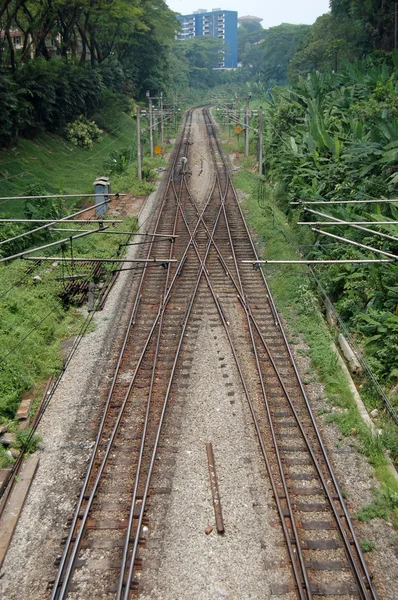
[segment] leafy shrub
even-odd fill
[[[68,124],[66,128],[66,139],[75,145],[88,150],[92,149],[94,143],[98,141],[103,131],[98,127],[94,121],[90,121],[80,115],[76,120]]]
[[[2,445],[0,445],[0,469],[6,468],[8,466],[14,462],[14,460],[11,455],[7,452],[6,448]]]
[[[39,434],[35,433],[32,434],[31,429],[27,429],[18,431],[17,436],[18,448],[24,448],[26,452],[30,454],[34,453],[37,449],[42,440],[41,436]]]
[[[129,165],[133,157],[132,154],[132,150],[129,148],[125,148],[118,152],[114,151],[110,153],[109,157],[104,163],[104,168],[109,175],[117,174],[118,175],[122,175],[126,173]]]
[[[365,342],[367,349],[372,352],[373,367],[378,375],[396,380],[398,371],[396,367],[396,357],[398,349],[398,315],[387,311],[381,311],[375,310],[369,307],[367,313],[361,313],[357,319],[359,330],[366,335]]]

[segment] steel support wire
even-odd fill
[[[359,225],[345,221],[339,219],[330,215],[317,211],[311,210],[313,209],[304,208],[305,211],[327,218],[334,222],[337,225],[345,226],[349,226],[355,229],[381,237],[387,239],[398,242],[398,238],[394,236],[387,234]],[[323,225],[323,223],[321,222],[318,224]]]
[[[86,231],[83,233],[72,236],[58,240],[54,242],[20,252],[14,255],[9,256],[0,258],[0,263],[9,261],[18,258],[22,257],[23,258],[28,254],[44,249],[66,243],[71,240],[81,238],[90,234],[100,232],[104,230],[99,229],[95,229],[97,230]],[[31,260],[39,260],[34,257],[31,257]]]
[[[4,240],[0,241],[0,245],[6,244],[10,242],[32,234],[37,232],[48,228],[59,223],[66,222],[70,219],[90,210],[100,207],[108,203],[107,201],[100,203],[81,210],[65,217],[55,220],[51,221],[46,224]]]

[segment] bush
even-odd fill
[[[32,431],[29,427],[28,429],[18,431],[17,435],[17,439],[18,447],[25,450],[29,454],[36,452],[40,443],[43,441],[40,435],[36,433],[32,433]]]
[[[89,150],[93,147],[94,143],[98,141],[103,131],[98,127],[94,121],[88,121],[85,117],[81,116],[74,121],[66,126],[66,139],[75,145]]]
[[[111,152],[108,159],[104,163],[104,168],[109,175],[115,175],[113,174],[121,175],[126,174],[129,166],[132,160],[136,156],[133,156],[133,152],[131,148],[124,148],[118,152],[116,151]]]

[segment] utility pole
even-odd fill
[[[152,159],[154,154],[153,139],[153,125],[152,120],[153,122],[152,115],[152,99],[150,96],[150,91],[146,91],[146,97],[148,98],[149,106],[149,123],[150,143],[150,156]]]
[[[161,136],[161,146],[163,150],[164,142],[164,131],[163,112],[163,94],[161,91],[160,96],[160,116]]]
[[[263,150],[263,110],[261,105],[259,108],[259,137],[258,158],[258,170],[259,176],[262,176],[262,172]]]
[[[137,105],[136,111],[136,115],[137,137],[137,173],[138,181],[141,182],[142,180],[142,168],[141,145],[141,137],[140,114],[140,109]]]
[[[251,92],[249,91],[246,98],[245,107],[245,118],[244,122],[245,134],[245,157],[249,157],[249,101],[251,97]]]
[[[176,128],[177,130],[176,122],[177,122],[176,118],[176,114],[177,106],[176,108],[177,98],[177,92],[174,91],[173,94],[173,112],[174,128],[174,132],[176,135]]]

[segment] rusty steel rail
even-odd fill
[[[134,303],[131,310],[123,341],[106,401],[103,413],[85,478],[76,507],[71,526],[68,534],[56,577],[54,581],[50,600],[62,600],[67,597],[68,591],[76,564],[78,555],[89,513],[99,481],[110,452],[112,444],[133,384],[145,351],[151,339],[158,322],[165,299],[161,302],[151,327],[139,361],[137,365],[117,418],[103,459],[88,499],[80,525],[78,526],[79,516],[82,510],[89,484],[94,471],[96,459],[104,429],[117,379],[128,343],[130,333],[134,326],[141,299],[141,292],[147,272],[147,263],[145,263],[138,286]],[[155,234],[152,238],[158,237],[158,229],[161,217],[166,201],[166,193],[159,208],[154,229]],[[182,139],[174,154],[173,163],[175,164],[182,144]],[[152,249],[151,243],[146,254],[149,259]],[[171,179],[170,174],[166,187],[170,187]]]
[[[325,478],[300,419],[293,402],[287,390],[280,372],[276,365],[271,352],[262,335],[259,327],[251,311],[246,298],[240,276],[240,266],[236,257],[234,244],[232,238],[227,215],[225,214],[231,250],[233,254],[236,272],[240,283],[242,304],[245,310],[252,344],[262,388],[274,445],[284,489],[288,503],[291,522],[293,527],[297,550],[303,578],[306,597],[311,598],[312,594],[306,566],[302,554],[300,557],[300,546],[296,528],[294,522],[294,517],[289,498],[289,491],[283,470],[279,448],[275,433],[258,355],[259,350],[254,338],[251,322],[252,322],[264,348],[265,349],[291,408],[294,417],[308,450],[333,514],[353,572],[358,585],[361,598],[377,598],[372,582],[344,502],[317,425],[314,417],[285,334],[270,292],[268,285],[262,272],[263,281],[266,287],[268,298],[273,310],[285,346],[310,417],[313,428],[324,459],[326,463],[328,476],[330,476],[346,521],[348,530],[353,539],[356,555],[352,550],[350,541],[347,536]],[[257,258],[257,254],[245,221],[234,189],[231,182],[235,202],[237,206],[255,257]]]
[[[309,600],[325,591],[314,584],[302,544],[294,496],[290,487],[267,381],[271,373],[276,377],[279,393],[289,411],[298,437],[302,440],[343,545],[355,584],[355,592],[363,600],[376,600],[376,595],[340,490],[307,397],[267,282],[262,271],[250,269],[239,260],[239,253],[248,247],[255,260],[257,254],[232,184],[227,163],[217,139],[214,123],[208,109],[204,106],[203,111],[213,163],[214,181],[202,208],[198,205],[189,188],[189,170],[192,111],[187,113],[184,131],[175,150],[163,200],[158,212],[152,240],[165,233],[160,231],[161,223],[168,223],[176,242],[169,246],[169,260],[166,273],[159,281],[159,302],[152,312],[144,311],[143,300],[150,271],[146,262],[137,290],[91,458],[52,592],[51,600],[64,600],[68,594],[88,521],[100,482],[141,368],[145,360],[151,365],[146,378],[141,435],[135,461],[121,561],[115,593],[116,600],[128,600],[136,583],[133,578],[140,563],[138,552],[158,447],[187,328],[200,284],[204,281],[216,308],[227,337],[253,420],[263,458],[269,477],[286,544],[296,591],[300,600]],[[213,275],[220,267],[230,285],[226,293],[235,298],[246,329],[245,348],[251,349],[258,382],[251,382],[242,364],[238,325],[230,324],[228,311],[213,282]],[[107,421],[111,411],[111,402],[135,327],[141,314],[150,317],[149,329],[143,335],[123,399],[114,416],[110,430]],[[282,345],[289,373],[282,372],[261,324],[259,310],[251,296],[259,282],[265,291],[266,307]],[[163,336],[172,331],[177,314],[177,331],[170,353],[171,364],[162,375],[162,382],[157,382],[162,357],[169,347],[163,347]],[[224,529],[218,490],[212,486],[217,528],[220,533]],[[214,456],[209,456],[209,473],[213,484],[215,479]],[[292,397],[287,388],[294,381],[301,398]],[[177,291],[184,292],[183,306],[174,307]],[[261,401],[253,396],[253,384],[261,391]],[[186,265],[197,266],[196,274],[190,275]],[[224,255],[227,251],[232,263],[227,262]],[[264,429],[264,414],[266,418],[267,435]],[[152,243],[146,256],[151,257]],[[180,161],[184,155],[188,162]],[[107,441],[104,449],[103,435]]]
[[[350,520],[329,461],[327,459],[328,473],[331,477],[346,519],[349,531],[352,536],[357,555],[355,556],[351,549],[351,544],[342,525],[331,495],[322,472],[294,406],[286,392],[286,388],[283,384],[283,389],[291,405],[292,411],[308,449],[333,513],[361,594],[362,598],[376,598],[371,579],[364,561]],[[282,525],[284,530],[299,593],[302,598],[312,598],[311,588],[298,534],[286,479],[283,470],[282,462],[275,434],[272,426],[272,435],[281,478],[288,505],[290,519],[295,541],[295,549],[291,546],[290,535],[285,526],[285,521],[282,508],[279,502],[277,488],[273,484],[274,494],[279,510]],[[250,324],[252,320],[257,330],[260,330],[248,306],[243,293],[243,287],[240,279],[238,263],[233,250],[235,266],[241,289],[240,299],[246,311],[249,329],[266,406],[270,422],[272,424],[265,388],[258,357],[258,353]],[[295,374],[304,397],[324,458],[326,452],[313,416],[300,378],[296,367],[267,284],[263,276],[268,293],[268,298],[275,320],[281,331],[284,342],[289,352],[289,357],[294,367]],[[281,376],[273,360],[272,356],[261,335],[262,342],[271,360],[278,379],[282,382]],[[228,229],[228,233],[232,251],[234,247],[223,202],[222,206]],[[249,394],[233,347],[235,356],[243,384],[250,404]],[[268,462],[267,467],[272,481],[272,473]],[[263,453],[267,463],[265,448],[262,446]],[[256,417],[251,404],[252,414],[256,422]],[[295,565],[298,553],[299,565]],[[256,427],[260,439],[261,437],[260,430]],[[254,250],[250,236],[247,231],[248,236]],[[226,321],[223,313],[222,320]],[[233,342],[230,338],[231,348]]]

